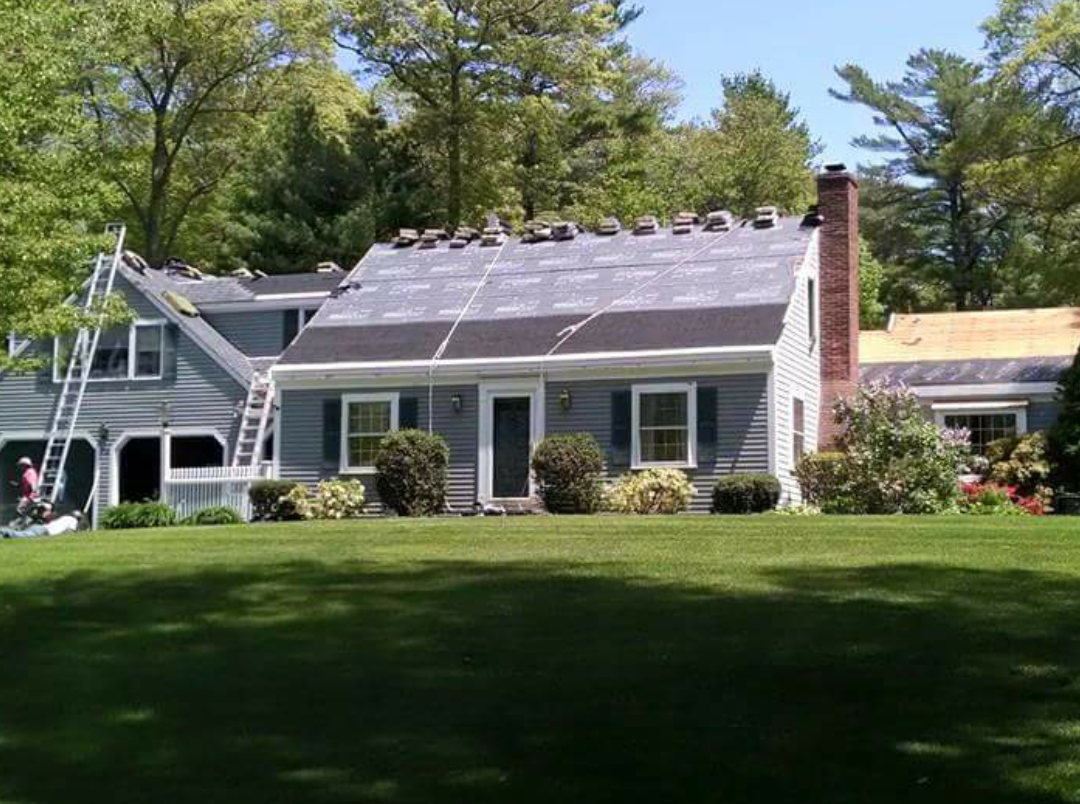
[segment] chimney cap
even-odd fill
[[[842,173],[847,172],[847,165],[841,162],[826,164],[824,170],[828,173]]]

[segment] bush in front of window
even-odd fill
[[[199,511],[184,519],[181,524],[187,526],[216,526],[239,525],[244,523],[243,516],[233,508],[226,506],[214,506]]]
[[[532,466],[539,488],[539,493],[548,511],[557,514],[592,514],[600,509],[603,496],[603,487],[601,478],[603,471],[603,457],[596,439],[590,433],[549,435],[537,446],[532,459]]]
[[[111,507],[103,513],[99,525],[104,530],[147,529],[173,527],[178,524],[178,519],[174,510],[165,503],[153,501],[134,503],[124,503]]]
[[[685,473],[675,469],[651,469],[624,475],[607,489],[604,501],[604,509],[615,513],[647,515],[671,515],[681,513],[688,508],[695,490]]]
[[[986,456],[989,465],[983,481],[1001,486],[1015,488],[1020,496],[1038,498],[1046,508],[1052,504],[1053,492],[1049,484],[1052,470],[1046,435],[1040,431],[1002,439],[989,443]]]
[[[768,474],[734,474],[719,479],[713,488],[713,513],[722,514],[758,514],[773,510],[777,507],[781,493],[781,487],[778,479]]]
[[[807,494],[808,500],[830,513],[893,514],[933,514],[956,510],[961,497],[958,477],[967,472],[971,464],[969,434],[962,430],[946,430],[927,420],[916,396],[908,390],[875,385],[861,386],[854,396],[840,401],[834,409],[835,419],[842,429],[836,445],[845,456],[839,466],[839,484],[819,500],[813,492]]]
[[[375,463],[376,471],[376,487],[381,501],[391,510],[403,517],[436,516],[444,510],[447,493],[447,470],[449,462],[449,450],[444,440],[438,435],[416,430],[399,430],[386,436],[380,444]]]
[[[318,484],[310,510],[312,518],[340,520],[360,517],[363,513],[365,502],[365,487],[360,480],[339,480],[324,480]]]
[[[303,485],[295,481],[277,480],[265,480],[253,483],[248,494],[252,504],[254,520],[263,521],[294,521],[302,518],[296,511],[294,505],[286,502],[285,498],[297,487]]]

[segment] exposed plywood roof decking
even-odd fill
[[[911,314],[894,316],[889,331],[871,331],[860,333],[860,360],[861,364],[1014,359],[1073,356],[1080,345],[1080,307],[948,313]]]

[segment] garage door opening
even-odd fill
[[[94,484],[96,453],[91,443],[81,438],[72,441],[65,469],[64,480],[57,506],[57,513],[65,513],[76,510],[83,510],[88,503]],[[16,464],[20,457],[29,457],[39,469],[48,442],[42,440],[7,441],[0,450],[0,523],[6,524],[15,518],[18,499],[18,489],[11,483],[17,480]],[[93,505],[85,509],[89,517],[93,515]]]
[[[119,452],[118,485],[120,502],[138,502],[160,499],[162,490],[161,465],[162,461],[160,437],[136,437],[127,441]],[[220,442],[213,436],[171,436],[171,468],[192,468],[222,466],[224,461],[224,450]]]

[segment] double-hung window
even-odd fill
[[[93,381],[124,380],[160,380],[163,374],[164,321],[140,321],[127,328],[120,328],[103,331],[100,335],[91,365],[89,379]],[[76,336],[67,336],[54,340],[54,381],[63,382]]]
[[[793,461],[797,464],[800,459],[805,455],[805,407],[803,399],[793,398],[792,421]]]
[[[632,436],[633,466],[637,468],[661,467],[692,468],[696,467],[696,386],[692,383],[638,385],[633,387]]]
[[[381,441],[388,434],[399,428],[399,394],[387,394],[369,394],[349,395],[343,396],[342,413],[343,420],[342,433],[342,472],[374,472],[375,461]]]

